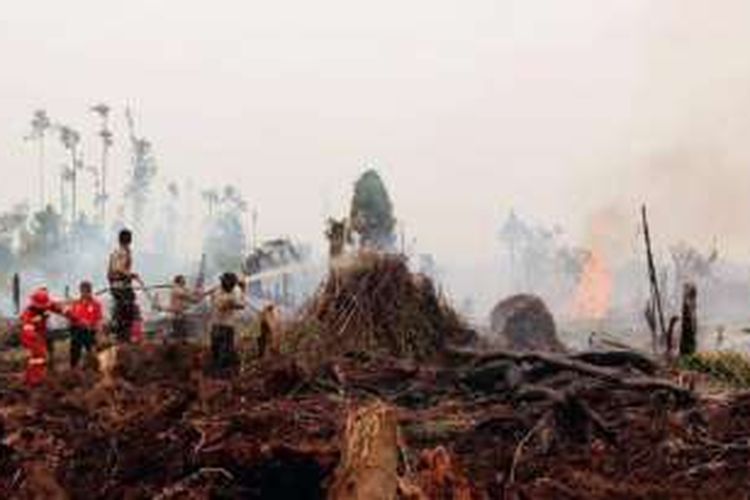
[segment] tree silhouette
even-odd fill
[[[396,222],[393,213],[393,207],[387,191],[378,173],[374,170],[368,170],[359,178],[355,184],[350,213],[351,224],[353,231],[359,235],[361,245],[384,250],[391,249],[395,241],[394,227]]]
[[[132,199],[134,220],[136,227],[141,225],[146,204],[148,200],[149,191],[157,170],[156,163],[153,153],[152,143],[148,140],[142,137],[138,137],[135,132],[134,120],[129,108],[126,108],[126,117],[130,133],[131,151],[131,178],[126,190],[126,197]]]
[[[214,214],[215,209],[218,204],[220,199],[220,195],[216,189],[211,188],[201,191],[201,196],[207,205],[207,214],[210,219]]]
[[[203,192],[203,197],[209,204],[210,213],[204,240],[204,250],[213,270],[239,270],[242,264],[246,238],[244,226],[242,222],[248,205],[239,191],[232,186],[226,186],[220,191],[213,189],[209,189]]]
[[[220,200],[220,204],[222,205],[223,209],[235,212],[240,212],[244,213],[247,209],[247,204],[239,191],[234,186],[228,185],[224,187]]]
[[[170,256],[174,258],[178,258],[179,243],[179,236],[182,230],[182,220],[179,209],[180,195],[180,191],[176,183],[170,182],[166,187],[166,192],[162,200],[161,215],[158,220],[159,227],[159,231],[163,237],[163,242],[160,246],[160,250],[163,255]]]
[[[77,172],[81,167],[81,161],[78,155],[78,148],[80,141],[80,135],[76,130],[69,126],[61,124],[58,128],[61,141],[64,147],[69,153],[71,157],[69,170],[64,174],[63,179],[71,183],[71,224],[74,224],[77,219]]]
[[[47,206],[45,210],[39,211],[32,215],[29,225],[29,232],[30,240],[27,245],[27,251],[32,255],[38,257],[42,257],[57,249],[63,240],[62,221],[60,216],[51,206]]]
[[[62,163],[59,168],[59,183],[60,189],[59,196],[60,214],[64,221],[69,211],[69,204],[68,197],[66,194],[66,186],[72,181],[74,173],[72,168],[66,163]]]
[[[91,176],[93,183],[93,206],[98,209],[97,219],[88,222],[95,224],[97,223],[100,227],[104,228],[104,220],[102,212],[102,203],[101,188],[102,184],[101,175],[101,170],[93,165],[84,165],[82,162],[80,169]]]
[[[113,135],[109,128],[108,120],[111,109],[108,105],[101,103],[89,108],[100,117],[101,121],[100,129],[98,134],[102,141],[101,162],[98,177],[98,188],[95,197],[95,204],[99,210],[100,225],[105,226],[107,213],[106,208],[108,196],[107,187],[107,167],[109,150],[113,144]]]
[[[14,242],[27,222],[29,213],[29,207],[25,204],[20,204],[15,206],[10,210],[0,214],[0,273],[9,272],[16,264],[16,257],[14,251]]]
[[[45,185],[46,187],[45,164],[45,144],[46,132],[51,126],[51,122],[45,110],[41,109],[34,111],[31,123],[31,132],[25,140],[36,141],[38,149],[39,203],[39,208],[43,209],[47,203]]]

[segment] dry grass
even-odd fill
[[[728,385],[735,388],[750,388],[750,357],[737,352],[701,352],[682,358],[679,362],[679,368],[704,374],[709,376],[714,380],[720,383]]]

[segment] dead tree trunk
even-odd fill
[[[680,350],[681,357],[695,353],[697,345],[697,317],[696,313],[697,303],[697,287],[692,283],[685,283],[683,287],[683,297],[681,327]]]
[[[641,210],[648,268],[649,279],[655,315],[658,322],[659,332],[660,338],[657,338],[656,331],[652,329],[652,347],[655,355],[657,353],[659,344],[664,342],[666,334],[666,330],[658,279],[656,273],[653,257],[650,234],[645,205],[643,205]]]

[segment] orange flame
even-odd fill
[[[600,250],[594,249],[589,256],[584,266],[581,278],[578,284],[573,301],[573,312],[576,318],[583,319],[601,319],[605,317],[609,310],[612,291],[612,277]]]

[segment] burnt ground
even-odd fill
[[[119,347],[113,371],[106,377],[94,368],[82,373],[59,370],[43,386],[30,391],[21,385],[18,361],[0,361],[0,498],[160,499],[253,498],[282,499],[357,498],[347,491],[378,491],[384,494],[359,498],[454,499],[487,498],[532,499],[745,498],[750,485],[750,393],[732,392],[708,396],[682,386],[676,377],[641,355],[627,351],[570,354],[479,350],[470,332],[423,277],[413,276],[399,257],[370,256],[349,267],[338,267],[297,320],[285,328],[281,352],[259,360],[252,342],[241,343],[241,368],[229,378],[215,378],[206,373],[205,352],[200,345],[151,343]]]
[[[8,498],[325,498],[341,452],[341,433],[350,410],[375,399],[395,410],[402,439],[401,475],[419,477],[426,453],[441,447],[452,457],[455,481],[465,488],[423,488],[439,498],[527,498],[704,498],[719,494],[724,498],[744,498],[750,483],[750,395],[739,393],[707,399],[662,378],[646,360],[608,354],[584,357],[450,351],[434,362],[417,362],[369,352],[353,352],[332,356],[313,370],[300,366],[293,356],[278,356],[264,361],[248,360],[231,380],[211,379],[200,368],[200,348],[192,345],[163,345],[124,348],[112,384],[103,383],[98,373],[58,373],[45,386],[30,392],[21,386],[16,372],[3,371],[0,400],[4,437],[0,453],[0,491]]]

